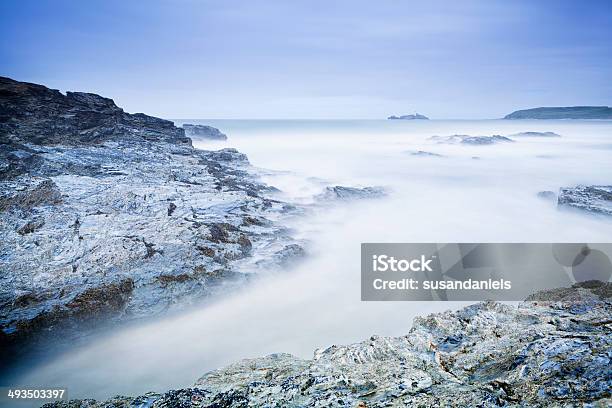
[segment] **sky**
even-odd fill
[[[503,1],[489,0],[457,1],[354,1],[160,0],[136,1],[2,0],[0,4],[0,75],[23,81],[39,83],[62,91],[74,90],[98,93],[111,98],[128,112],[142,112],[166,118],[238,119],[243,118],[383,118],[392,114],[421,113],[437,119],[467,119],[498,118],[518,109],[541,106],[588,105],[612,105],[612,1]]]

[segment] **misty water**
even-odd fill
[[[307,216],[291,221],[297,236],[307,241],[308,259],[291,269],[275,272],[232,294],[190,312],[113,330],[37,365],[31,365],[9,383],[67,387],[71,398],[88,397],[103,398],[118,394],[130,395],[190,386],[201,374],[240,359],[282,351],[310,359],[315,348],[360,341],[372,335],[401,335],[407,333],[415,316],[460,307],[460,302],[360,302],[360,242],[608,242],[612,237],[612,220],[555,208],[555,203],[537,197],[537,192],[582,184],[612,184],[612,121],[272,121],[188,120],[175,122],[203,123],[218,127],[230,137],[226,142],[194,141],[196,146],[207,150],[232,146],[247,154],[264,181],[282,190],[281,199],[307,204],[328,185],[383,186],[390,192],[387,198],[334,205],[311,210]],[[562,138],[515,138],[516,142],[482,146],[439,144],[426,139],[434,134],[505,135],[527,131],[553,131]],[[408,152],[420,150],[440,154],[445,157],[415,156]]]

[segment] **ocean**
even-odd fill
[[[441,120],[419,121],[366,120],[197,120],[175,120],[175,124],[190,123],[213,125],[229,136],[226,142],[194,140],[194,146],[204,149],[235,148],[246,154],[263,181],[280,189],[279,199],[309,206],[327,186],[382,186],[389,192],[386,198],[316,207],[290,222],[295,235],[307,243],[308,258],[295,266],[269,274],[240,290],[195,310],[113,330],[25,370],[11,383],[68,387],[70,398],[87,397],[104,398],[119,394],[130,395],[190,386],[205,372],[242,359],[283,351],[308,359],[316,348],[365,340],[373,334],[395,336],[407,333],[415,316],[461,307],[465,302],[361,302],[360,297],[360,242],[609,242],[612,238],[612,219],[571,211],[558,211],[554,202],[537,197],[537,193],[581,184],[612,185],[612,121],[577,121]],[[554,132],[562,137],[511,137],[514,141],[485,145],[444,144],[428,139],[432,136],[463,135],[510,135],[525,131]]]

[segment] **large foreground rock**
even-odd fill
[[[67,340],[105,322],[147,317],[187,305],[242,284],[253,275],[303,252],[280,222],[291,210],[291,206],[271,199],[269,195],[274,189],[259,182],[245,155],[231,149],[208,151],[194,149],[182,130],[167,121],[140,114],[126,114],[109,99],[92,94],[59,92],[42,86],[0,78],[0,281],[0,360],[13,358],[28,344],[56,339]]]
[[[612,285],[591,280],[570,288],[553,290],[537,294],[517,307],[493,302],[478,303],[455,312],[448,312],[416,318],[408,334],[401,337],[384,337],[374,336],[363,342],[346,346],[333,346],[315,351],[313,359],[305,360],[286,354],[274,354],[266,357],[241,361],[225,368],[207,373],[190,388],[159,394],[152,393],[137,397],[117,397],[108,401],[78,400],[48,405],[55,407],[80,407],[137,406],[160,407],[396,407],[540,407],[609,406],[612,377],[610,370],[612,347],[611,301]]]

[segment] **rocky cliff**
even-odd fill
[[[64,341],[106,321],[121,321],[155,315],[191,303],[242,284],[257,272],[266,270],[290,254],[302,254],[301,248],[282,225],[282,218],[290,215],[294,207],[269,197],[274,189],[259,182],[244,155],[232,149],[206,151],[194,149],[189,138],[171,122],[141,114],[128,114],[107,98],[92,94],[72,92],[66,94],[38,85],[0,78],[0,247],[0,358],[12,358],[27,344],[59,338]],[[251,261],[257,253],[257,264]]]
[[[360,343],[344,346],[332,346],[315,351],[312,359],[305,360],[286,354],[275,354],[265,357],[241,361],[225,368],[207,373],[190,388],[175,390],[162,394],[151,393],[136,397],[116,397],[108,401],[76,400],[52,404],[47,407],[211,407],[424,407],[442,406],[453,407],[608,407],[611,403],[612,375],[610,369],[612,335],[612,285],[591,280],[569,288],[552,290],[534,295],[517,307],[493,302],[484,302],[456,311],[416,318],[409,333],[400,337],[372,337]]]

